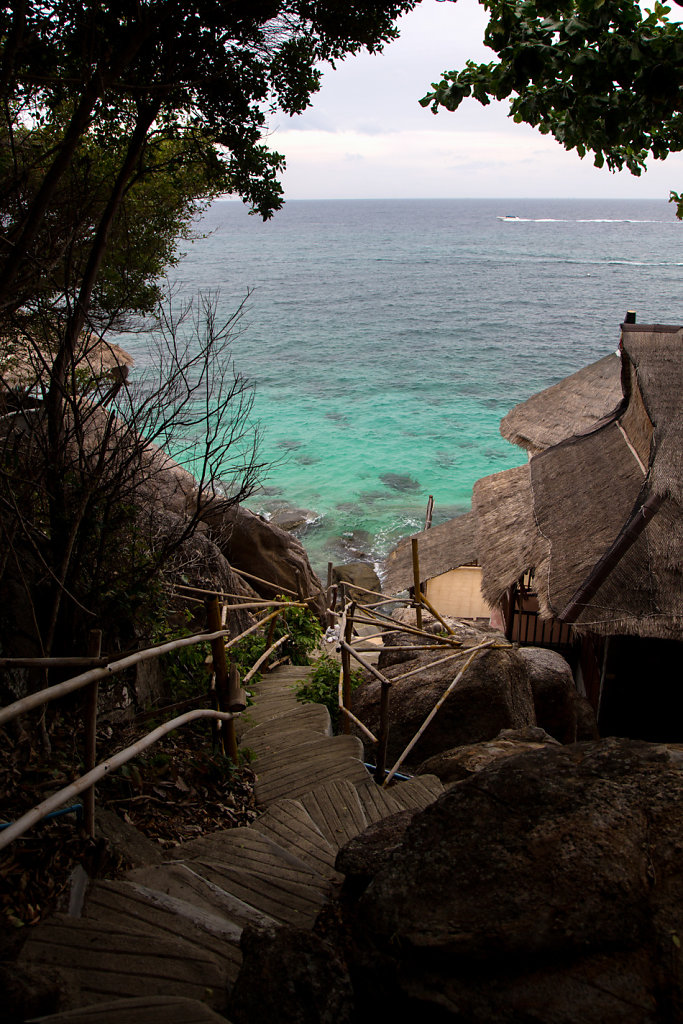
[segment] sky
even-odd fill
[[[665,161],[651,161],[646,173],[637,179],[626,171],[616,174],[594,167],[590,155],[583,160],[529,126],[515,124],[507,117],[505,104],[482,105],[467,99],[454,114],[444,110],[436,116],[417,102],[444,71],[462,67],[467,59],[490,61],[495,55],[482,44],[487,15],[475,0],[459,0],[455,3],[425,0],[399,22],[401,36],[378,55],[361,54],[347,59],[334,70],[325,70],[323,85],[307,112],[294,119],[281,115],[272,121],[269,144],[288,159],[283,181],[287,199],[525,197],[667,198],[671,189],[683,191],[683,154],[672,155]]]

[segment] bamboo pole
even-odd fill
[[[276,584],[244,571],[231,566],[232,571],[238,575],[248,579],[250,579],[270,587],[278,593],[287,594],[296,598],[299,596],[297,592],[286,587]]]
[[[225,712],[229,709],[230,700],[226,654],[226,647],[223,637],[216,637],[211,644],[215,677],[216,693],[219,711]],[[230,717],[225,727],[220,729],[218,736],[220,746],[223,752],[229,756],[235,766],[239,765],[239,757],[234,722]],[[211,598],[206,598],[207,624],[211,632],[220,632],[221,620],[221,611],[218,599],[215,595]]]
[[[455,632],[446,622],[440,614],[429,601],[425,594],[421,593],[421,601],[427,608],[432,615],[432,616],[436,618],[450,635],[455,636]]]
[[[414,594],[416,617],[416,625],[420,630],[422,627],[422,612],[421,603],[422,599],[420,583],[418,542],[417,537],[411,538],[413,570]]]
[[[340,706],[340,711],[362,731],[369,739],[372,743],[376,744],[379,742],[377,737],[350,711],[341,705]]]
[[[384,780],[383,785],[387,786],[407,756],[417,743],[452,691],[460,681],[474,659],[481,650],[493,646],[493,641],[487,641],[470,649],[470,655],[456,676],[430,712],[425,720],[398,759]]]
[[[84,761],[86,772],[92,770],[96,763],[96,739],[99,681],[95,681],[86,689],[84,707],[85,747],[85,756]],[[94,785],[85,791],[83,801],[85,830],[92,839],[95,835],[95,789]],[[90,631],[88,645],[88,655],[98,659],[101,652],[102,629],[94,629]]]
[[[135,743],[103,762],[69,785],[52,795],[0,832],[0,849],[4,848],[51,812],[59,808],[100,781],[110,773],[141,753],[168,733],[194,720],[205,717],[212,717],[224,721],[229,721],[234,717],[227,713],[216,712],[210,709],[197,709],[180,716],[160,726]]]
[[[353,632],[353,614],[355,610],[355,602],[350,602],[347,607],[344,628],[343,639],[340,635],[341,647],[341,659],[343,680],[342,695],[344,708],[351,710],[351,671],[350,660],[351,640]],[[345,717],[342,724],[342,729],[345,734],[350,734],[350,721]]]
[[[246,685],[256,673],[263,662],[268,659],[273,652],[289,638],[289,634],[286,634],[271,645],[255,663],[243,679],[243,685]]]
[[[0,726],[14,718],[54,699],[58,699],[86,686],[92,682],[106,678],[143,661],[153,659],[181,648],[203,642],[210,642],[218,637],[226,637],[230,631],[226,629],[211,633],[203,633],[170,641],[160,645],[130,654],[116,662],[111,662],[101,668],[92,669],[75,677],[22,698],[0,710]],[[259,621],[225,644],[226,651],[246,636],[265,625],[271,617],[280,612],[274,612]]]
[[[402,681],[412,676],[438,665],[443,664],[466,654],[466,650],[460,650],[444,657],[418,667],[393,678],[392,682]],[[425,650],[424,646],[421,650]]]
[[[425,637],[433,641],[443,644],[447,644],[461,646],[461,641],[451,637],[439,637],[423,629],[419,629],[410,625],[385,616],[378,618],[371,618],[355,615],[355,622],[377,626],[387,626],[387,632],[401,632],[413,635]],[[382,613],[374,613],[376,617]]]
[[[425,523],[425,531],[431,528],[433,515],[434,499],[432,495],[430,495],[428,500],[426,512]]]
[[[377,678],[381,683],[391,685],[391,681],[385,676],[374,666],[363,658],[355,648],[345,640],[340,640],[340,645],[343,650],[347,650],[350,656],[354,657],[363,667]]]

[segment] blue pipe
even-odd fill
[[[400,780],[407,781],[414,777],[396,772],[393,777]],[[374,774],[376,771],[376,765],[369,763],[364,762],[364,766]],[[389,769],[385,769],[384,774],[387,775],[389,774]]]
[[[59,817],[66,814],[75,813],[79,822],[83,817],[83,805],[78,803],[65,808],[59,809],[48,814],[39,820],[45,821]],[[5,823],[0,823],[0,831],[9,827],[15,822],[7,822]]]

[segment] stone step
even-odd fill
[[[227,1003],[229,980],[228,961],[176,935],[144,932],[130,927],[103,926],[99,922],[57,915],[40,923],[32,930],[20,954],[19,962],[57,967],[63,975],[71,992],[73,1008],[120,998],[147,996],[180,996],[201,1001],[217,1012],[225,1011]]]
[[[157,1024],[161,1021],[165,1024],[229,1024],[225,1017],[210,1010],[205,1004],[193,999],[169,996],[143,996],[129,999],[117,999],[38,1018],[35,1024]]]
[[[240,739],[243,746],[254,747],[259,740],[266,737],[274,740],[281,734],[295,729],[308,730],[318,735],[332,737],[331,721],[328,710],[325,706],[318,704],[297,704],[288,714],[279,716],[256,725],[245,723],[246,727],[242,731]]]
[[[370,778],[364,783],[356,783],[356,789],[368,824],[372,824],[403,810],[403,805],[396,797],[391,789],[384,789],[375,783],[374,778]]]
[[[190,861],[191,869],[208,882],[248,904],[282,924],[290,924],[300,928],[311,928],[319,912],[331,892],[330,881],[316,879],[315,885],[310,882],[311,875],[302,873],[297,877],[294,873],[288,879],[277,878],[203,859]]]
[[[119,881],[100,881],[89,884],[82,916],[87,921],[100,923],[105,931],[112,927],[119,931],[129,929],[150,935],[179,937],[191,948],[213,954],[220,960],[225,959],[229,984],[234,983],[241,965],[240,941],[241,928],[210,911],[197,907],[190,902],[167,894],[131,880]]]
[[[368,778],[368,773],[362,762],[363,752],[362,744],[357,737],[339,736],[315,743],[310,743],[278,755],[270,755],[266,763],[256,764],[257,781],[255,787],[255,798],[258,806],[265,807],[277,799],[287,797],[295,799],[301,797],[320,784],[321,780],[344,779],[361,782]]]
[[[302,804],[316,825],[334,849],[339,850],[344,844],[364,830],[368,824],[356,786],[348,779],[328,780],[311,790],[300,798]]]
[[[279,845],[276,840],[250,828],[242,827],[209,834],[186,843],[169,852],[172,859],[190,863],[195,860],[206,860],[262,875],[270,879],[289,880],[326,888],[319,874],[291,851]]]
[[[321,875],[333,881],[341,881],[342,877],[334,868],[337,850],[323,835],[300,801],[284,798],[270,804],[267,810],[251,824],[250,828],[272,839],[282,847],[289,850]]]
[[[416,808],[423,808],[434,802],[444,791],[443,785],[436,775],[420,775],[404,781],[400,781],[389,787],[387,791],[401,803],[403,809]]]
[[[196,869],[197,865],[176,862],[159,866],[155,865],[130,871],[127,876],[130,880],[169,896],[191,903],[196,907],[218,916],[230,927],[240,932],[248,924],[260,926],[274,926],[279,923],[273,918],[203,877]]]

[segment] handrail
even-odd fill
[[[53,686],[45,688],[0,709],[0,726],[20,715],[50,701],[67,695],[95,682],[122,671],[140,662],[153,659],[177,649],[203,642],[208,642],[229,635],[230,630],[225,629],[209,633],[195,634],[136,652],[116,662],[111,662],[102,668],[93,669]],[[238,636],[226,643],[225,648],[229,648],[254,631],[280,611],[279,610],[261,619]],[[287,607],[302,606],[288,602]],[[242,605],[230,607],[246,608]]]
[[[94,785],[112,771],[126,763],[156,742],[169,732],[199,718],[212,718],[229,722],[234,716],[230,713],[221,712],[210,709],[196,709],[169,721],[158,727],[141,739],[99,764],[75,781],[44,800],[10,825],[0,833],[0,851],[38,822],[46,815]]]

